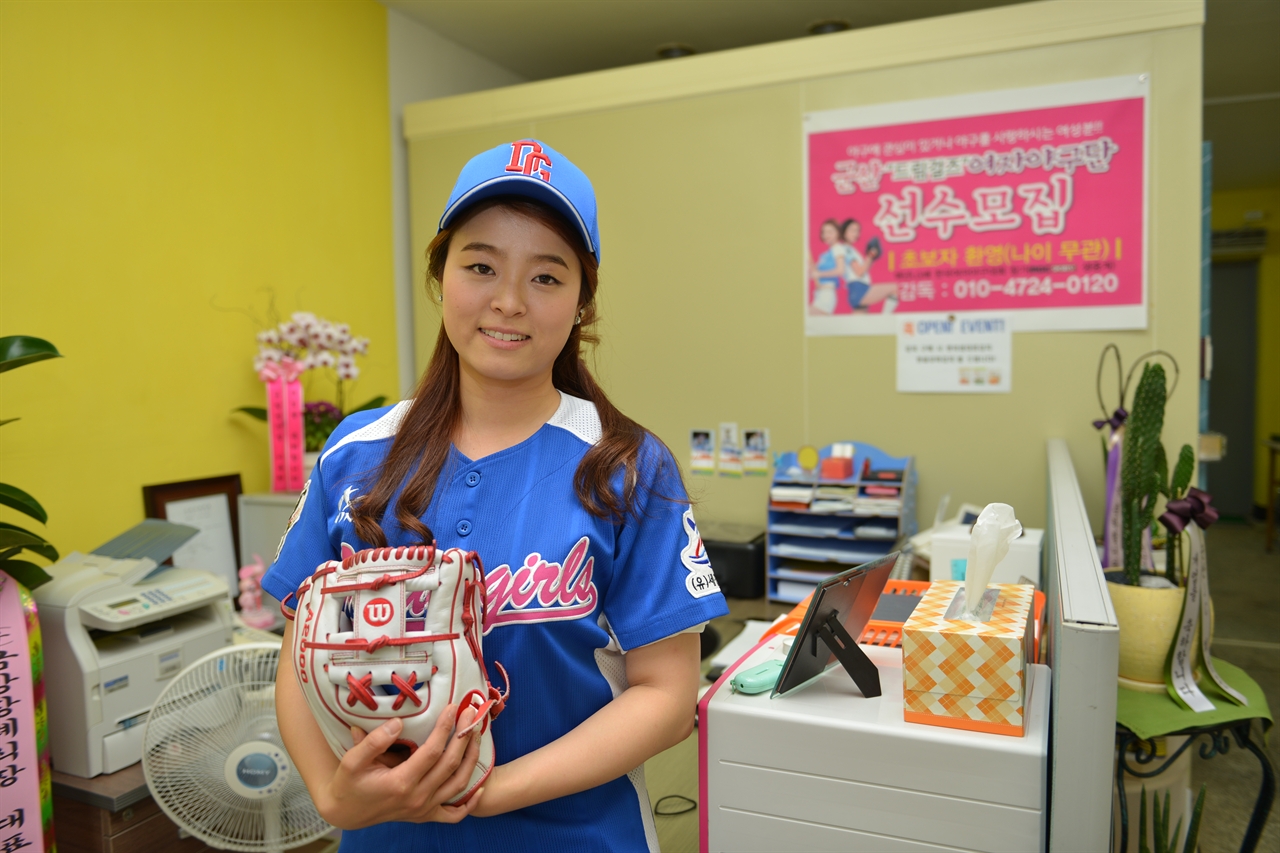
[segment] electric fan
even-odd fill
[[[173,679],[153,706],[147,722],[142,763],[146,780],[155,800],[177,825],[214,848],[251,853],[281,851],[319,839],[332,828],[321,818],[282,744],[275,717],[274,692],[280,646],[269,642],[229,646],[201,658]]]

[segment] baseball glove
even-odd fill
[[[868,242],[866,248],[866,253],[868,257],[874,260],[881,256],[883,251],[879,237],[872,237]]]
[[[352,724],[368,731],[396,716],[403,720],[400,744],[412,751],[426,741],[444,707],[457,702],[456,728],[463,709],[476,708],[477,716],[459,734],[479,727],[482,732],[478,762],[466,789],[450,803],[464,803],[483,783],[493,767],[495,751],[489,723],[503,709],[509,690],[501,693],[489,683],[481,646],[485,608],[483,571],[477,554],[456,549],[441,552],[434,545],[363,550],[338,561],[325,562],[297,590],[292,658],[302,691],[329,745],[339,758],[354,745],[349,729]],[[506,683],[506,670],[494,662]]]

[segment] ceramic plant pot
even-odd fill
[[[1161,692],[1165,691],[1164,664],[1175,639],[1186,591],[1184,587],[1152,588],[1128,585],[1107,581],[1119,628],[1119,679],[1123,686],[1147,692]]]

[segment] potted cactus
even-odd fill
[[[1165,692],[1165,662],[1175,637],[1185,596],[1185,558],[1180,533],[1169,532],[1164,575],[1156,573],[1150,555],[1151,533],[1160,499],[1178,500],[1188,491],[1195,463],[1192,447],[1183,445],[1171,477],[1166,453],[1161,439],[1167,395],[1166,372],[1160,363],[1145,363],[1134,395],[1131,414],[1125,423],[1119,477],[1119,499],[1121,520],[1122,567],[1108,567],[1108,585],[1120,629],[1120,682],[1124,686],[1149,692]]]

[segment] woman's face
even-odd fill
[[[582,269],[573,248],[554,232],[537,221],[499,205],[483,211],[461,225],[452,236],[441,281],[443,320],[447,335],[460,356],[463,370],[478,378],[515,383],[548,376],[570,333],[578,310]]]
[[[838,237],[838,230],[836,226],[827,222],[821,227],[820,234],[820,238],[823,243],[830,246],[836,244]]]
[[[846,244],[853,245],[857,241],[860,235],[860,223],[852,223],[845,228],[843,237]]]

